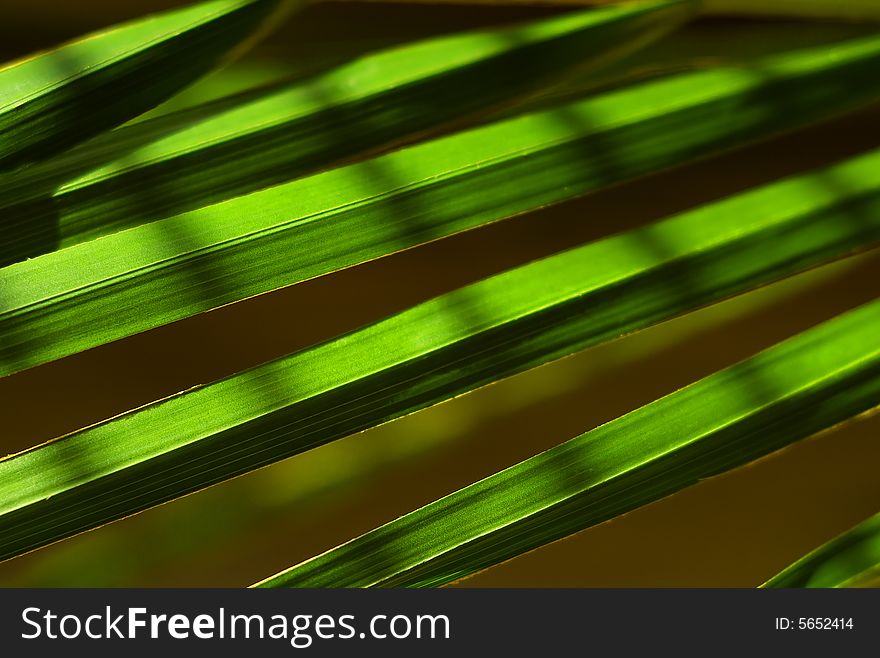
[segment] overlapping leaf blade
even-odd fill
[[[694,158],[711,151],[847,109],[878,96],[880,89],[872,84],[880,58],[880,41],[877,37],[768,60],[759,68],[736,68],[682,75],[489,125],[85,243],[0,269],[0,376],[49,361],[206,310],[425,242],[579,195],[607,184]]]
[[[438,586],[465,576],[628,511],[721,472],[750,461],[880,404],[880,304],[879,300],[848,313],[666,397],[439,500],[258,584],[265,587],[400,586]]]
[[[196,390],[188,392],[0,461],[0,556],[9,557],[431,405],[509,375],[646,326],[820,262],[880,241],[880,152],[814,174],[785,181],[644,228],[580,247],[474,284],[337,339]]]
[[[844,587],[877,586],[880,582],[880,515],[876,515],[813,551],[763,584],[767,588],[820,587]]]
[[[81,39],[56,50],[14,63],[0,70],[0,171],[43,159],[125,122],[155,106],[214,67],[259,30],[270,16],[281,8],[286,0],[211,0],[196,5],[146,18]]]
[[[445,37],[367,56],[314,79],[264,90],[121,129],[45,165],[0,181],[0,198],[5,234],[0,263],[8,263],[281,183],[374,149],[379,149],[479,113],[520,101],[557,80],[618,57],[667,31],[689,16],[691,4],[684,0],[663,0],[604,10],[590,10],[511,27]]]

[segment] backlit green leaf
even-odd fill
[[[0,68],[0,171],[45,158],[124,122],[155,106],[214,67],[254,34],[285,0],[213,0],[146,18],[86,37],[55,50]]]
[[[818,588],[841,587],[878,586],[880,582],[880,515],[876,515],[813,551],[762,585],[768,588],[820,587]],[[879,325],[875,322],[874,328],[875,333]]]
[[[9,557],[423,408],[510,375],[641,328],[815,264],[876,243],[880,237],[880,152],[814,174],[791,179],[639,229],[570,250],[463,288],[336,339],[207,386],[187,392],[0,461],[0,557]],[[754,381],[726,384],[702,413],[721,412],[739,401],[732,393],[752,385],[758,397],[788,385],[787,370],[783,367],[768,370],[766,391]],[[842,331],[856,320],[837,323],[844,346],[868,350],[878,339],[869,322],[862,333]],[[810,425],[823,405],[818,402],[790,424],[792,428]],[[809,356],[819,368],[839,352],[817,350]],[[833,389],[818,385],[814,391],[834,400]],[[806,385],[812,370],[796,373]],[[790,435],[782,426],[779,441]]]
[[[259,583],[263,587],[434,586],[445,584],[658,499],[706,478],[750,461],[880,404],[880,304],[879,300],[848,313],[670,395],[421,508],[345,544]]]
[[[766,60],[760,67],[729,68],[673,77],[486,126],[142,226],[0,269],[0,375],[8,374],[285,285],[292,284],[408,247],[583,194],[602,186],[697,157],[711,151],[838,112],[880,95],[875,79],[880,60],[880,38],[871,38]]]
[[[683,0],[664,0],[605,10],[589,10],[514,27],[446,37],[367,56],[313,79],[257,92],[123,128],[48,163],[0,180],[0,209],[5,238],[0,251],[1,265],[288,181],[366,152],[401,142],[476,113],[521,100],[554,81],[613,59],[664,33],[689,16],[691,4]]]

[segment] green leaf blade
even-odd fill
[[[155,106],[215,66],[234,49],[250,38],[281,5],[284,0],[214,0],[143,19],[90,36],[53,51],[0,68],[0,172],[48,157],[128,120]]]
[[[363,57],[314,79],[273,88],[123,128],[43,166],[0,181],[0,199],[7,237],[0,251],[0,264],[6,264],[279,184],[379,149],[384,149],[479,114],[522,101],[553,82],[613,60],[670,30],[690,15],[691,4],[684,0],[663,0],[616,8],[585,11],[517,26],[440,38]]]
[[[652,324],[804,268],[876,244],[880,236],[880,156],[880,151],[811,175],[791,179],[639,229],[580,247],[474,284],[347,335],[205,387],[182,394],[0,461],[0,557],[9,557],[437,403],[499,379]]]
[[[768,61],[760,70],[733,68],[675,77],[489,125],[122,232],[0,269],[0,376],[5,375],[226,304],[478,226],[581,195],[608,184],[677,164],[734,144],[850,108],[880,94],[870,83],[880,62],[880,39],[874,38]]]
[[[837,318],[618,419],[432,503],[330,551],[259,583],[263,587],[302,587],[435,586],[445,584],[668,495],[708,477],[750,461],[874,407],[880,404],[880,341],[875,327],[880,326],[880,302],[874,302]]]
[[[876,515],[814,550],[763,584],[764,588],[813,588],[874,586],[880,576],[880,515]]]

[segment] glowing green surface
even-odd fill
[[[8,557],[417,410],[510,375],[641,328],[815,264],[876,243],[880,235],[880,153],[874,153],[836,167],[762,188],[640,229],[592,243],[507,272],[443,296],[355,332],[207,386],[168,399],[0,462],[0,556]],[[876,341],[876,327],[865,321],[864,335],[843,337],[861,350]],[[706,408],[721,412],[725,407],[714,402]]]
[[[439,500],[258,584],[265,587],[435,586],[447,583],[628,511],[721,472],[750,461],[880,404],[880,304],[878,300],[834,319],[751,358]]]
[[[0,269],[0,376],[30,367],[226,304],[594,190],[607,184],[679,163],[721,148],[838,112],[876,97],[880,90],[873,82],[880,62],[880,38],[874,37],[831,48],[825,47],[767,60],[759,69],[743,67],[689,74],[630,88],[472,130],[142,226]]]
[[[880,576],[880,515],[876,515],[813,551],[762,585],[769,588],[814,587],[824,588],[841,587],[875,586]],[[873,330],[879,330],[876,323]]]
[[[124,122],[155,106],[214,67],[236,47],[250,37],[281,4],[283,0],[213,0],[146,18],[92,35],[52,51],[0,68],[0,171],[45,158]]]
[[[265,89],[120,129],[45,164],[0,180],[0,212],[5,239],[0,247],[0,264],[6,264],[282,183],[368,152],[404,142],[453,122],[518,101],[559,80],[623,55],[679,24],[689,13],[689,4],[680,0],[665,0],[621,8],[581,12],[513,27],[445,37],[370,55],[303,82]]]

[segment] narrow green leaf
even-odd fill
[[[761,587],[772,588],[816,587],[822,588],[837,587],[856,587],[870,585],[880,582],[880,515],[876,515],[813,551],[764,583]],[[875,334],[878,326],[875,322]]]
[[[0,70],[0,171],[45,158],[124,122],[153,107],[208,71],[254,34],[282,4],[284,0],[214,0],[178,10],[152,16],[89,36],[55,50],[11,64]]]
[[[0,181],[4,239],[0,254],[0,264],[7,264],[150,221],[167,217],[297,178],[366,152],[394,144],[477,113],[523,99],[556,80],[620,56],[661,35],[688,17],[693,4],[685,0],[664,0],[602,10],[590,10],[539,21],[527,25],[446,37],[367,56],[316,78],[123,128],[39,168]]]
[[[437,586],[465,576],[628,511],[764,455],[880,404],[880,304],[879,300],[844,315],[659,400],[421,508],[334,549],[259,583],[263,587],[394,586]]]
[[[8,374],[229,303],[448,235],[589,192],[601,186],[697,157],[710,151],[836,112],[880,95],[873,82],[880,59],[880,38],[874,38],[765,61],[760,68],[734,68],[684,75],[631,88],[476,129],[149,224],[0,269],[0,375]]]
[[[880,240],[880,151],[825,171],[791,179],[636,230],[573,249],[463,288],[336,339],[204,387],[187,392],[0,461],[0,558],[9,557],[423,408],[510,375],[663,320]]]

